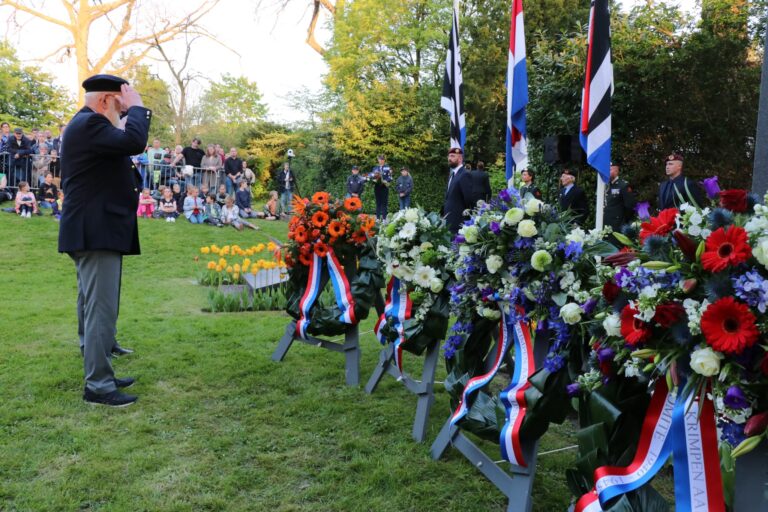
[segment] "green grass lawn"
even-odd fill
[[[141,396],[137,405],[117,410],[90,406],[82,402],[83,374],[76,333],[76,280],[72,260],[56,251],[58,225],[50,217],[27,219],[0,213],[0,507],[3,511],[202,511],[505,511],[506,499],[453,448],[441,461],[432,461],[427,450],[450,411],[448,396],[439,384],[427,442],[420,446],[410,439],[416,398],[388,376],[373,395],[344,385],[343,356],[296,343],[282,364],[269,359],[289,317],[282,312],[206,314],[206,289],[196,284],[194,257],[201,245],[235,243],[246,247],[272,236],[285,240],[286,223],[257,221],[262,230],[257,232],[140,219],[142,256],[125,258],[118,337],[122,345],[135,349],[135,354],[115,361],[116,375],[138,379],[131,391]],[[535,511],[565,510],[570,499],[563,474],[576,452],[572,450],[540,457],[533,498]],[[361,375],[364,384],[377,362],[379,347],[371,333],[372,317],[363,323]],[[540,444],[543,451],[575,444],[571,425],[553,428]],[[418,372],[420,360],[408,354],[405,367]],[[490,444],[487,449],[498,459],[498,448]]]

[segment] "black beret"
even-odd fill
[[[610,162],[610,166],[617,166],[619,167],[623,165],[623,159],[619,158],[615,158]]]
[[[462,154],[463,156],[463,152],[461,148],[457,147],[452,147],[448,152],[448,154]]]
[[[90,77],[83,81],[82,86],[85,90],[85,92],[121,92],[121,86],[124,84],[128,84],[128,81],[122,78],[116,76],[105,74],[99,74]]]

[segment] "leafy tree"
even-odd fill
[[[28,128],[39,127],[52,127],[58,123],[67,119],[71,116],[73,110],[74,102],[62,88],[53,85],[53,77],[34,66],[23,65],[19,60],[14,49],[6,42],[0,41],[0,121],[7,121],[13,126],[20,126]]]
[[[259,90],[256,83],[250,81],[245,77],[235,77],[229,74],[224,74],[220,81],[211,83],[209,87],[202,96],[199,107],[199,120],[201,124],[230,123],[245,125],[252,125],[264,119],[267,113],[267,107],[262,101],[262,95]]]
[[[141,96],[145,106],[154,112],[149,134],[150,139],[158,138],[168,144],[173,138],[173,131],[172,122],[174,118],[174,111],[172,107],[170,91],[166,82],[150,72],[149,67],[145,65],[138,65],[130,70],[126,77]]]

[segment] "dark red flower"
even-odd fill
[[[647,237],[654,235],[664,236],[676,228],[676,218],[678,214],[678,210],[675,208],[670,208],[661,211],[657,217],[651,217],[648,221],[641,224],[640,239],[643,243]]]
[[[619,286],[615,284],[613,280],[609,280],[604,283],[602,291],[603,296],[609,304],[614,302],[618,296],[621,290]]]
[[[697,248],[698,248],[696,243],[682,231],[678,229],[673,232],[673,236],[679,247],[688,261],[695,261],[696,257]]]
[[[743,228],[735,226],[730,226],[727,231],[722,228],[717,229],[706,239],[705,246],[705,251],[702,255],[701,260],[704,269],[713,272],[719,272],[730,266],[736,265],[745,261],[751,257],[751,248],[748,243],[748,237],[746,232]]]
[[[655,314],[653,320],[663,327],[667,328],[678,322],[682,318],[685,313],[683,306],[675,302],[667,302],[656,306]]]
[[[615,267],[620,267],[628,265],[633,260],[637,259],[637,255],[633,252],[623,251],[619,251],[608,256],[603,259],[604,262],[611,265]]]
[[[756,318],[747,305],[737,301],[732,297],[724,297],[707,307],[701,318],[701,329],[707,343],[716,351],[733,354],[741,354],[745,349],[753,346],[758,340],[759,332],[755,324]]]
[[[747,421],[745,425],[744,432],[747,437],[751,437],[763,434],[768,427],[768,411],[763,412],[753,416]]]
[[[731,189],[729,190],[722,190],[720,193],[720,206],[737,213],[743,213],[747,211],[747,191],[742,189]]]
[[[652,334],[652,325],[635,317],[640,312],[627,304],[623,309],[620,316],[621,320],[621,333],[625,340],[629,345],[634,346],[644,342],[648,340]]]

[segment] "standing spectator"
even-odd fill
[[[229,154],[224,163],[224,169],[227,180],[226,182],[228,194],[231,193],[239,188],[240,183],[242,176],[243,166],[243,162],[237,155],[237,149],[233,147],[230,150]]]
[[[446,217],[446,225],[453,234],[457,233],[465,218],[465,211],[472,208],[473,191],[472,186],[472,180],[469,174],[463,167],[463,152],[461,148],[455,147],[449,150],[448,155],[448,162],[451,170],[446,191],[444,200],[443,213]]]
[[[248,162],[242,159],[242,171],[243,179],[248,183],[249,187],[252,186],[256,179],[255,174],[248,166]]]
[[[58,190],[56,186],[53,182],[53,175],[50,173],[46,173],[38,195],[40,199],[40,207],[52,210],[52,215],[59,219],[60,214],[57,202],[58,196]]]
[[[611,227],[615,232],[620,231],[622,226],[631,222],[634,217],[634,212],[637,201],[632,188],[626,181],[619,177],[620,167],[620,162],[616,161],[612,161],[610,165],[610,182],[606,188],[605,194],[604,217],[604,224]]]
[[[163,165],[163,158],[165,154],[165,150],[161,146],[161,141],[156,138],[152,140],[152,145],[146,152],[149,165],[149,170],[155,183],[159,183],[168,184],[167,178],[168,178]]]
[[[182,153],[185,159],[186,165],[190,165],[196,168],[202,167],[201,162],[206,153],[199,147],[202,141],[198,138],[193,138],[189,146],[183,148]]]
[[[374,167],[366,179],[374,183],[374,192],[376,207],[376,216],[380,221],[386,218],[388,210],[388,206],[389,186],[392,180],[391,168],[386,163],[384,155],[377,155],[378,165]]]
[[[189,179],[190,183],[194,184],[192,176],[188,177],[184,175],[184,168],[186,164],[183,153],[183,149],[181,145],[176,145],[170,156],[169,167],[170,165],[170,184],[178,183],[186,188],[187,183],[187,179]]]
[[[59,135],[52,140],[53,145],[53,149],[57,151],[60,156],[61,154],[61,145],[63,140],[65,128],[66,128],[66,124],[59,124]]]
[[[683,175],[683,157],[678,153],[672,153],[666,158],[665,171],[668,180],[660,184],[659,191],[659,199],[658,206],[659,210],[671,208],[677,208],[684,203],[688,203],[703,208],[705,205],[705,196],[703,191],[697,183]]]
[[[0,203],[4,201],[13,199],[13,195],[11,191],[7,188],[8,182],[6,174],[0,171]]]
[[[579,186],[575,184],[576,178],[576,173],[568,167],[564,167],[561,176],[561,182],[562,188],[559,199],[560,211],[571,210],[574,214],[574,219],[577,224],[583,227],[587,219],[589,208],[585,192]]]
[[[219,144],[215,144],[215,151],[218,156],[219,156],[220,160],[221,167],[223,167],[226,159],[226,156],[222,146]]]
[[[132,162],[134,166],[139,173],[141,177],[142,185],[143,188],[149,188],[151,181],[148,170],[148,161],[146,153],[141,153],[131,157]],[[57,150],[53,150],[54,152]]]
[[[49,154],[51,149],[53,149],[52,144],[46,136],[44,132],[39,132],[37,136],[37,140],[33,143],[33,149],[35,154],[40,154],[42,145],[46,147],[48,154]]]
[[[475,170],[470,171],[470,175],[472,179],[473,189],[473,205],[476,205],[478,201],[489,202],[491,197],[491,189],[489,176],[485,169],[484,162],[478,160],[477,167]]]
[[[236,204],[239,210],[239,215],[243,218],[256,218],[257,214],[253,210],[251,206],[251,194],[247,184],[245,181],[241,181],[239,185],[239,189],[236,193]]]
[[[351,170],[351,174],[347,180],[347,197],[354,197],[361,198],[364,188],[365,180],[359,173],[359,167],[356,165],[354,165]]]
[[[525,199],[529,195],[538,200],[542,200],[542,194],[540,190],[534,185],[533,181],[535,176],[534,171],[529,169],[525,169],[521,171],[521,180],[523,184],[520,188],[519,192],[522,199]]]
[[[209,187],[215,187],[218,180],[219,171],[222,167],[220,158],[215,152],[215,148],[213,144],[208,144],[203,157],[202,158],[200,165],[203,175],[201,182],[206,183]]]
[[[16,184],[29,179],[29,157],[32,153],[30,140],[24,137],[22,129],[18,127],[14,129],[14,136],[10,141],[8,145],[8,151],[11,164],[11,168]]]
[[[30,190],[29,185],[26,181],[21,181],[18,186],[18,190],[15,199],[15,211],[19,216],[29,218],[33,213],[38,213],[37,202],[35,196]]]
[[[31,165],[32,171],[31,183],[38,187],[42,184],[46,176],[50,171],[49,167],[52,159],[48,153],[48,146],[43,142],[38,148],[40,153],[29,157],[33,160]]]
[[[409,169],[406,167],[401,167],[401,176],[398,177],[395,187],[399,197],[399,209],[402,210],[410,207],[411,203],[411,195],[413,188],[413,180],[409,173]]]
[[[183,207],[184,214],[191,224],[202,224],[204,220],[204,203],[198,196],[196,187],[193,185],[188,187],[187,188],[187,195],[184,200]]]
[[[0,125],[0,153],[6,152],[9,143],[13,136],[11,134],[11,128],[9,122],[2,122]]]
[[[295,186],[295,177],[290,167],[290,165],[287,161],[284,165],[283,170],[278,174],[277,181],[281,200],[282,210],[288,215],[291,211],[291,205],[292,197]]]

